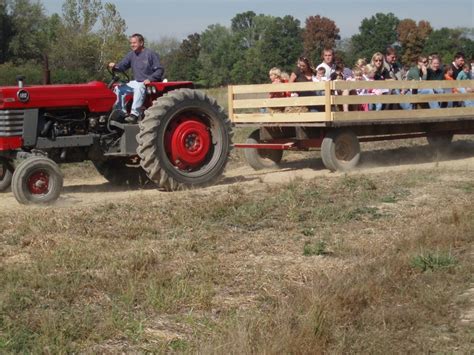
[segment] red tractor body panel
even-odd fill
[[[23,140],[21,136],[14,136],[12,137],[0,137],[0,151],[5,151],[14,150],[22,147],[23,143]]]
[[[22,88],[16,87],[3,87],[0,108],[4,110],[13,109],[30,109],[34,108],[51,109],[56,109],[80,107],[88,107],[89,111],[94,112],[105,112],[110,110],[116,99],[115,94],[102,82],[95,81],[85,84],[51,85],[26,86]],[[23,99],[23,103],[19,98],[20,92],[27,93],[29,99]]]
[[[85,84],[42,85],[21,87],[16,86],[4,87],[0,88],[0,110],[19,109],[31,109],[35,108],[46,109],[82,108],[87,108],[89,112],[110,112],[116,100],[116,96],[112,90],[108,88],[104,82],[97,81],[93,81]],[[193,86],[192,82],[169,82],[165,83],[157,82],[149,85],[155,87],[157,93],[162,93],[168,91],[172,88],[189,87]]]

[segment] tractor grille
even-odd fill
[[[0,137],[22,136],[23,132],[23,125],[25,114],[25,110],[7,110],[3,111],[0,111]]]

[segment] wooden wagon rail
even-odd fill
[[[376,111],[352,111],[344,112],[339,108],[344,105],[375,104],[401,104],[405,103],[418,104],[433,102],[461,102],[474,100],[474,92],[456,93],[424,94],[341,95],[345,91],[376,89],[395,91],[430,89],[444,89],[461,88],[474,90],[474,79],[463,81],[334,81],[314,83],[297,83],[229,86],[228,91],[229,117],[234,124],[268,124],[272,125],[287,124],[316,124],[330,126],[338,122],[367,122],[374,121],[399,122],[423,120],[457,120],[467,118],[474,119],[474,107],[460,107],[433,109],[416,109],[410,110],[396,109]],[[268,108],[284,108],[297,106],[316,107],[318,112],[302,112],[298,113],[280,112],[269,112]],[[276,98],[270,98],[270,93],[277,92],[304,92],[312,96],[307,96]],[[322,92],[324,96],[316,96],[316,91]]]

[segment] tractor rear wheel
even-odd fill
[[[9,160],[2,158],[0,158],[0,192],[4,191],[10,187],[13,173],[14,170],[13,165]]]
[[[359,141],[355,133],[349,130],[332,130],[327,133],[322,142],[321,147],[321,156],[324,166],[332,171],[348,171],[354,168],[358,163],[360,159],[360,146]]]
[[[220,177],[227,163],[231,148],[231,142],[232,134],[230,121],[216,101],[199,91],[188,89],[178,89],[158,98],[151,107],[146,110],[145,117],[140,123],[140,131],[137,137],[138,145],[137,152],[141,159],[140,163],[150,179],[163,188],[170,191],[188,187],[209,185]]]
[[[277,168],[282,159],[283,154],[283,150],[266,149],[248,148],[244,148],[244,155],[248,164],[255,170]],[[246,141],[247,144],[256,144],[260,143],[260,136],[258,128],[252,132],[249,136]]]
[[[145,185],[150,181],[143,170],[140,166],[133,167],[128,165],[128,159],[117,158],[116,159],[112,159],[97,161],[93,161],[94,166],[101,175],[113,185],[120,186],[141,187]]]
[[[57,164],[49,158],[38,156],[34,156],[26,159],[18,165],[13,174],[12,181],[12,190],[13,194],[19,203],[24,204],[46,204],[54,202],[59,197],[63,184],[63,176]]]

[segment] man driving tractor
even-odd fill
[[[164,69],[159,60],[159,55],[153,51],[145,47],[144,38],[141,34],[136,33],[129,37],[131,51],[117,64],[113,62],[109,63],[110,70],[116,70],[124,72],[130,68],[133,70],[133,80],[125,84],[115,87],[114,91],[117,96],[117,100],[113,108],[123,111],[125,119],[126,123],[136,123],[141,115],[141,108],[145,100],[146,86],[152,82],[158,82],[163,80]],[[130,113],[128,116],[125,106],[125,98],[128,93],[133,93],[133,101]]]

